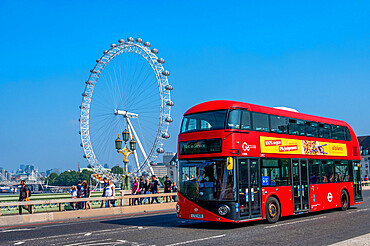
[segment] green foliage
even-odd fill
[[[123,168],[122,168],[117,165],[111,168],[111,173],[118,174],[123,174]]]
[[[47,179],[49,185],[64,186],[68,186],[77,185],[77,184],[80,179],[82,181],[87,180],[89,183],[92,172],[87,170],[83,170],[82,172],[77,172],[73,170],[71,171],[66,171],[58,175],[55,173],[51,173]]]

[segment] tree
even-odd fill
[[[123,174],[123,168],[122,168],[117,165],[111,168],[111,173],[119,174]]]

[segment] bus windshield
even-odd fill
[[[213,130],[220,129],[224,129],[224,126],[227,110],[221,110],[217,111],[212,111],[193,114],[184,116],[184,117],[181,128],[181,133],[191,132],[196,131]]]
[[[214,201],[236,200],[235,189],[234,174],[233,170],[227,170],[226,165],[226,159],[212,159],[210,160],[183,160],[179,161],[180,170],[180,187],[179,192],[191,200]]]

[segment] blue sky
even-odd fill
[[[21,164],[34,164],[43,170],[55,167],[69,169],[87,165],[80,146],[78,117],[82,94],[89,73],[104,50],[121,38],[140,37],[151,42],[166,60],[166,68],[171,72],[170,83],[175,87],[172,96],[175,105],[173,112],[174,123],[170,127],[171,137],[164,148],[168,151],[175,151],[181,116],[189,107],[204,101],[216,99],[229,99],[269,106],[287,106],[295,108],[302,112],[347,121],[358,135],[369,135],[370,49],[370,5],[368,1],[312,1],[308,2],[256,1],[44,1],[4,1],[0,1],[0,45],[1,49],[0,72],[0,167],[15,169]]]

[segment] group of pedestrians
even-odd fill
[[[73,185],[71,189],[71,194],[72,198],[90,198],[91,194],[91,191],[87,181],[85,179],[83,182],[79,181],[78,182],[77,186]],[[87,202],[80,202],[74,203],[76,202],[71,202],[70,204],[74,210],[83,209],[87,209],[87,208],[91,209],[91,205],[89,201],[85,201]]]
[[[132,185],[132,195],[154,194],[158,194],[159,192],[159,187],[160,183],[157,179],[155,175],[151,176],[151,181],[149,181],[149,178],[145,178],[145,181],[143,176],[140,177],[140,181],[138,177],[134,177],[134,181]],[[167,176],[165,177],[164,188],[164,193],[178,192],[177,191],[177,187],[176,182],[171,182]],[[132,202],[133,205],[140,205],[145,204],[148,200],[148,204],[153,204],[154,202],[159,203],[158,198],[159,197],[153,197],[150,201],[149,197],[146,197],[142,198],[134,198]],[[170,202],[175,201],[176,201],[176,196],[170,196],[169,198]],[[166,202],[168,202],[168,197],[166,197]]]

